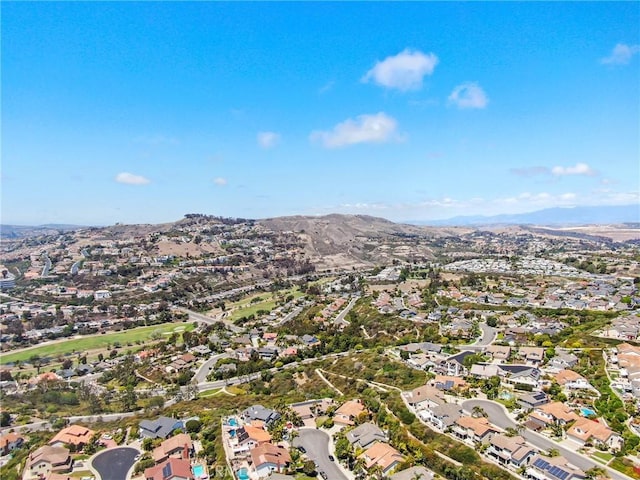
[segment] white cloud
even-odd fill
[[[143,176],[137,175],[127,172],[123,172],[116,175],[115,180],[116,182],[125,184],[134,185],[142,185],[149,184],[150,180]]]
[[[421,89],[424,75],[431,75],[439,61],[437,56],[433,53],[425,54],[416,50],[405,49],[397,55],[387,57],[382,61],[378,61],[375,66],[364,75],[361,81],[366,83],[372,81],[376,84],[384,87],[396,89],[403,91]]]
[[[592,176],[597,175],[595,171],[585,163],[578,163],[574,166],[565,167],[561,166],[556,166],[551,169],[551,173],[555,176],[566,176],[579,175]]]
[[[382,143],[398,138],[396,134],[397,124],[396,120],[382,112],[375,114],[364,114],[359,116],[355,119],[348,119],[338,124],[330,131],[313,131],[309,137],[312,142],[320,142],[325,148],[337,148],[349,145],[361,143]]]
[[[257,135],[257,141],[259,146],[264,149],[269,149],[277,146],[280,141],[281,135],[275,132],[265,131],[267,132],[259,132]]]
[[[213,179],[213,183],[219,186],[224,186],[228,184],[227,179],[226,179],[222,177],[217,177]]]
[[[605,57],[600,60],[600,64],[611,65],[625,65],[629,63],[634,55],[640,53],[640,45],[629,45],[617,43],[608,57]]]
[[[489,101],[488,97],[482,88],[476,83],[472,82],[468,82],[463,84],[456,86],[448,98],[450,104],[454,104],[461,109],[469,109],[471,108],[482,109],[486,107]]]

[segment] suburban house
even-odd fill
[[[500,373],[503,383],[514,386],[523,385],[529,386],[536,389],[539,385],[541,373],[538,368],[528,365],[504,364],[500,366],[501,373]]]
[[[457,376],[461,377],[467,375],[467,368],[464,364],[464,360],[467,356],[474,355],[474,352],[470,351],[464,351],[457,354],[451,356],[442,361],[438,367],[437,366],[438,373],[451,376]]]
[[[527,465],[531,459],[536,455],[537,451],[532,447],[527,444],[523,437],[519,436],[510,437],[503,434],[496,434],[491,438],[491,442],[485,453],[491,457],[501,465],[513,467],[517,469]]]
[[[145,480],[194,480],[194,476],[191,469],[191,465],[189,460],[178,458],[169,458],[161,463],[152,467],[145,469],[144,476]]]
[[[463,389],[467,387],[467,382],[463,379],[459,377],[440,375],[436,375],[433,379],[428,382],[428,385],[437,388],[438,390],[449,391],[457,389]]]
[[[571,464],[562,456],[550,457],[538,455],[531,460],[530,466],[526,469],[525,476],[530,479],[537,480],[583,480],[587,477],[584,472]]]
[[[560,402],[552,402],[537,407],[531,412],[530,417],[531,420],[545,428],[555,424],[565,425],[580,418],[574,411],[565,404]]]
[[[411,391],[404,394],[408,404],[413,407],[417,411],[445,404],[446,402],[443,392],[435,387],[424,385],[419,387],[418,387]]]
[[[281,473],[291,462],[291,458],[287,449],[281,446],[276,446],[269,443],[265,443],[252,449],[250,452],[252,463],[252,467],[258,476],[259,477],[267,477],[273,472]]]
[[[564,369],[557,373],[554,377],[558,384],[566,389],[570,390],[583,389],[595,390],[585,377],[572,370]]]
[[[422,466],[414,466],[391,475],[390,480],[433,480],[435,476],[434,472]]]
[[[577,364],[579,360],[577,356],[571,353],[557,352],[555,356],[548,362],[547,367],[551,369],[555,369],[560,370],[573,368]]]
[[[544,359],[544,348],[540,347],[520,347],[518,353],[521,358],[524,359],[527,364],[535,366],[539,366]]]
[[[1,436],[0,437],[0,456],[6,455],[12,451],[21,447],[24,442],[24,438],[20,435],[13,432],[10,432]]]
[[[360,457],[364,459],[365,463],[365,467],[368,471],[375,466],[379,467],[383,475],[386,475],[398,465],[404,461],[404,457],[396,449],[385,443],[379,442],[367,449]]]
[[[424,420],[440,430],[443,431],[453,425],[462,415],[462,411],[459,405],[451,403],[446,403],[444,404],[426,408],[417,414]]]
[[[462,416],[455,421],[451,431],[460,439],[475,443],[487,443],[498,430],[496,427],[492,426],[490,422],[484,417],[476,417]]]
[[[93,436],[96,435],[94,431],[79,425],[72,425],[59,431],[48,443],[51,446],[73,446],[76,451],[81,449],[86,445],[90,443]]]
[[[334,421],[336,424],[347,425],[355,425],[355,420],[361,413],[366,412],[366,409],[359,399],[355,400],[350,400],[346,402],[337,409],[334,416]]]
[[[537,392],[525,393],[518,396],[518,402],[523,409],[528,410],[536,408],[549,402],[549,397],[545,392],[539,391]]]
[[[139,425],[139,434],[141,438],[153,438],[151,439],[159,438],[166,439],[175,430],[183,428],[183,421],[163,416],[162,416],[157,419],[152,421],[150,420],[142,420]]]
[[[25,469],[26,475],[22,478],[46,478],[53,473],[66,473],[72,470],[73,461],[70,455],[70,451],[66,447],[45,445],[39,448],[28,456]]]
[[[596,446],[602,446],[614,450],[620,449],[623,443],[622,437],[605,425],[596,421],[586,418],[579,418],[567,431],[567,437],[583,445],[590,443]]]
[[[366,449],[377,441],[384,442],[387,440],[383,431],[375,425],[371,423],[364,423],[347,433],[346,436],[347,440],[355,447]]]
[[[508,360],[511,353],[511,347],[507,346],[493,345],[489,345],[485,351],[485,353],[489,355],[494,363],[503,363]]]
[[[193,444],[190,435],[183,433],[181,433],[162,442],[158,447],[153,450],[153,458],[156,463],[161,463],[171,457],[175,457],[179,458],[188,459],[194,454]]]
[[[269,425],[279,419],[281,415],[277,412],[273,410],[264,407],[264,406],[257,404],[246,409],[241,415],[243,419],[247,422],[254,420],[258,420],[263,421],[265,425]]]
[[[271,442],[271,436],[267,431],[262,428],[256,427],[249,425],[245,425],[236,431],[235,441],[233,441],[232,447],[234,452],[247,451],[257,446]]]

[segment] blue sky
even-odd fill
[[[70,223],[82,224],[151,223],[177,220],[187,212],[251,218],[299,214],[354,213],[381,216],[395,221],[441,219],[459,215],[527,212],[553,206],[630,204],[640,202],[640,8],[637,2],[366,3],[2,2],[2,222],[19,224]]]

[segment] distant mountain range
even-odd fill
[[[612,206],[574,207],[550,208],[522,214],[506,214],[491,216],[460,216],[442,220],[424,221],[408,221],[407,223],[419,225],[444,226],[503,225],[521,225],[525,224],[544,225],[577,225],[600,224],[640,223],[640,205],[636,205]]]
[[[57,224],[48,224],[36,226],[14,225],[1,224],[0,227],[0,238],[21,238],[38,235],[55,234],[61,231],[63,232],[77,230],[85,227],[77,225]]]

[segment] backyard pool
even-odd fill
[[[240,468],[236,473],[239,480],[249,480],[250,476],[249,478],[248,470],[245,468]]]
[[[596,412],[594,410],[587,407],[581,407],[580,410],[582,416],[587,417],[592,416],[596,416]]]
[[[202,478],[205,474],[203,465],[195,465],[192,470],[193,470],[194,477],[198,478]]]
[[[237,420],[233,417],[230,417],[228,421],[228,425],[234,427],[238,426]]]

